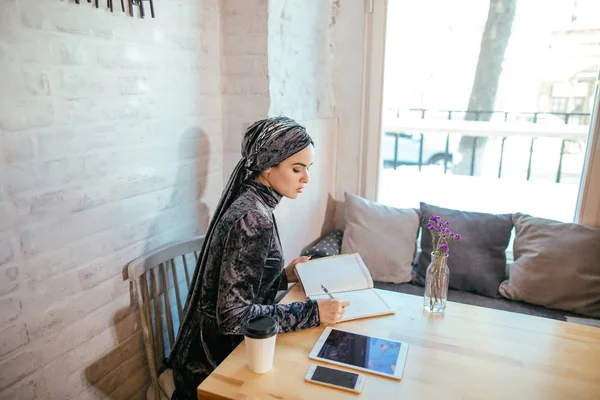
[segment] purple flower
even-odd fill
[[[447,253],[449,249],[447,244],[443,243],[439,246],[440,250],[444,253]]]
[[[444,225],[447,226],[451,225],[450,224],[450,221],[446,221]]]
[[[429,219],[430,222],[434,222],[434,223],[439,221],[442,218],[439,216],[431,216]]]
[[[435,227],[432,223],[428,223],[427,226],[427,227],[429,230],[433,230]]]
[[[456,233],[457,234],[454,234],[455,239],[457,240],[461,240],[462,236],[461,238],[461,235]]]

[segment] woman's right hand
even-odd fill
[[[350,305],[350,301],[344,301],[337,299],[320,299],[322,300],[317,300],[320,320],[321,324],[328,325],[334,324],[338,322],[343,318],[344,312],[346,307]]]

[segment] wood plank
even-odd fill
[[[186,282],[189,289],[190,284],[190,280],[189,273],[187,265],[186,255],[184,254],[182,257],[184,265],[184,270],[185,272]]]
[[[143,273],[136,281],[138,294],[138,303],[140,311],[140,316],[142,324],[142,329],[148,365],[150,373],[150,377],[156,394],[159,393],[158,375],[156,365],[156,349],[154,343],[154,331],[152,325],[150,302],[150,298],[148,290],[147,274]]]
[[[149,270],[151,281],[150,279],[151,287],[152,299],[154,307],[154,312],[156,327],[155,331],[157,358],[157,363],[164,358],[164,353],[165,355],[163,336],[162,316],[160,304],[157,287],[155,274],[153,269]]]
[[[163,292],[165,307],[165,313],[168,332],[169,346],[171,349],[175,341],[175,337],[173,325],[173,320],[171,312],[171,305],[169,297],[169,292],[167,275],[164,263],[161,263],[158,267],[161,275],[163,286]]]
[[[182,313],[182,305],[181,294],[179,288],[179,280],[178,280],[176,264],[174,259],[172,259],[168,262],[170,262],[171,266],[175,292],[176,296],[176,299],[178,314],[179,321],[181,321]]]

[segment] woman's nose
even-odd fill
[[[302,180],[306,185],[309,181],[309,175],[307,171],[303,174]]]

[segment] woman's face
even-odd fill
[[[314,155],[314,149],[313,144],[288,158],[276,166],[263,171],[262,175],[270,186],[280,194],[288,198],[295,199],[302,192],[304,187],[309,181],[309,168],[312,164]]]

